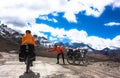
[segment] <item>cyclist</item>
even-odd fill
[[[33,37],[30,30],[26,30],[26,34],[23,35],[22,40],[22,45],[27,44],[31,44],[35,46],[36,45],[35,42],[34,35]]]
[[[64,57],[64,48],[56,45],[57,44],[54,44],[54,48],[49,50],[48,52],[56,51],[57,53],[57,63],[55,64],[59,64],[59,59],[60,55],[62,55],[63,63],[64,64],[65,64]]]
[[[22,45],[20,46],[27,45],[32,46],[29,48],[33,51],[30,52],[30,56],[33,58],[34,57],[35,57],[34,48],[35,45],[36,47],[34,36],[32,35],[30,30],[26,30],[26,35],[25,33],[22,37]],[[31,62],[31,66],[33,66],[32,60]],[[25,53],[22,52],[24,56],[25,56]],[[35,59],[35,58],[34,58],[34,59]]]

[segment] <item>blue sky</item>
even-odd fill
[[[54,16],[51,14],[47,15],[49,19],[55,18],[58,22],[55,23],[51,21],[41,19],[37,18],[36,21],[36,23],[43,23],[49,25],[50,25],[55,28],[64,28],[66,30],[74,29],[81,30],[85,30],[88,34],[90,36],[98,36],[104,38],[108,38],[113,39],[115,36],[120,35],[120,8],[111,9],[113,8],[111,6],[107,6],[106,5],[105,10],[101,15],[100,17],[86,16],[84,11],[77,14],[76,15],[77,19],[77,23],[68,22],[65,18],[63,18],[64,13],[58,13],[58,16]],[[110,26],[111,25],[106,25],[111,23],[114,22],[114,24]],[[116,23],[119,23],[117,26]]]
[[[114,49],[114,47],[120,47],[120,0],[73,0],[52,0],[54,1],[48,0],[23,0],[25,1],[17,0],[19,1],[13,0],[11,3],[10,0],[2,0],[4,1],[0,1],[0,5],[1,15],[0,17],[1,23],[7,24],[10,27],[20,32],[24,33],[26,29],[30,29],[31,30],[33,34],[37,34],[37,35],[46,37],[47,38],[52,42],[60,42],[58,41],[65,42],[75,42],[88,44],[92,47],[96,49],[102,49],[106,47],[108,47],[112,49]]]

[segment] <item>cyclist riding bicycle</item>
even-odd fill
[[[26,57],[27,57],[25,49],[28,47],[29,47],[30,56],[32,60],[31,59],[31,66],[33,66],[33,65],[32,61],[36,60],[35,59],[34,47],[36,46],[34,36],[32,35],[30,30],[26,30],[26,35],[25,33],[22,37],[22,45],[20,47],[20,53],[22,54],[19,55],[19,59],[23,59],[25,62]],[[27,45],[27,46],[26,47],[26,45]]]

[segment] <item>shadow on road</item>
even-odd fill
[[[30,73],[23,73],[23,75],[20,75],[19,78],[40,78],[40,74],[38,73],[35,74],[33,71],[28,72]]]

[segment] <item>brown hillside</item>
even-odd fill
[[[19,44],[12,42],[9,40],[3,39],[5,38],[0,37],[0,51],[4,51],[17,50],[19,49]]]
[[[5,39],[1,37],[0,38],[0,52],[8,52],[12,50],[14,50],[18,51],[19,49],[19,45],[21,44],[15,43],[15,40],[11,40],[13,41]],[[57,53],[55,52],[48,52],[48,49],[41,47],[40,48],[36,48],[35,51],[36,55],[44,57],[52,57],[56,58]],[[102,60],[103,61],[104,60],[105,61],[109,59],[109,58],[104,55],[100,54],[88,53],[88,55],[89,57],[94,59],[95,62],[95,58],[97,60]],[[67,53],[65,50],[64,55],[65,53],[65,59],[66,57],[66,53]]]

